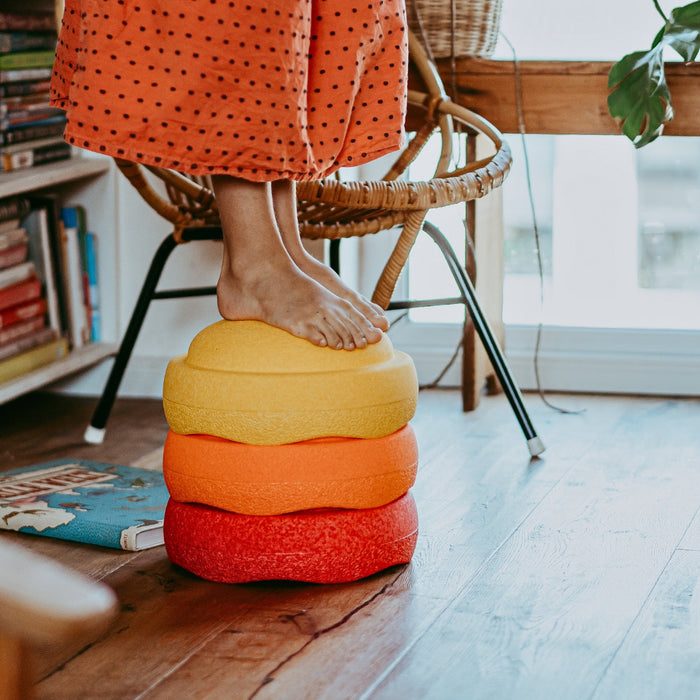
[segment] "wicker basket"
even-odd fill
[[[406,0],[409,28],[428,48],[434,58],[461,56],[489,57],[494,51],[499,34],[502,0]]]

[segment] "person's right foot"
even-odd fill
[[[301,270],[290,259],[283,265],[262,261],[253,268],[248,268],[236,275],[225,263],[217,287],[217,299],[219,311],[224,318],[230,320],[259,320],[283,329],[298,337],[305,338],[316,345],[349,350],[365,347],[380,340],[382,336],[382,329],[376,326],[349,301],[336,295]]]

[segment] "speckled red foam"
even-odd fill
[[[418,523],[415,503],[410,492],[391,503],[378,508],[359,510],[327,509],[271,516],[254,516],[231,513],[200,504],[184,504],[171,499],[167,505],[164,523],[164,539],[167,553],[172,562],[203,578],[217,582],[238,583],[266,580],[291,580],[321,583],[337,583],[357,580],[394,565],[409,562],[415,549]]]
[[[205,504],[229,511],[253,515],[271,515],[318,508],[347,508],[358,509],[375,508],[397,499],[413,485],[417,473],[418,451],[414,431],[409,424],[388,436],[367,439],[345,438],[324,438],[283,445],[263,446],[245,444],[207,435],[183,435],[170,431],[166,439],[163,460],[164,477],[171,497],[178,501]]]

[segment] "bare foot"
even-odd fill
[[[389,329],[389,321],[385,314],[383,309],[346,285],[334,270],[319,261],[302,249],[302,251],[289,251],[294,261],[303,272],[337,296],[348,301],[376,327],[384,331]]]
[[[271,184],[271,192],[275,219],[284,246],[294,262],[300,270],[337,296],[349,302],[377,328],[387,332],[389,326],[389,322],[382,308],[347,286],[333,270],[310,255],[303,246],[299,230],[296,205],[296,191],[294,182],[281,180]]]
[[[349,350],[366,347],[368,343],[378,342],[382,336],[381,330],[375,326],[348,301],[337,296],[303,272],[289,259],[287,264],[272,263],[268,260],[261,260],[256,265],[234,273],[229,266],[224,265],[217,287],[217,298],[219,311],[223,317],[229,320],[260,320],[285,330],[298,337],[307,339],[318,346]]]

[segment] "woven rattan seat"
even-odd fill
[[[408,96],[411,124],[420,123],[383,178],[369,181],[345,181],[337,178],[297,183],[298,215],[303,238],[333,240],[375,234],[400,226],[401,232],[376,284],[372,299],[384,308],[389,308],[394,288],[419,232],[424,229],[440,247],[462,292],[461,301],[467,305],[497,376],[514,410],[533,452],[541,446],[523,405],[521,396],[482,312],[470,281],[440,232],[424,222],[429,210],[480,198],[501,185],[511,165],[510,152],[499,131],[480,116],[452,102],[447,96],[436,70],[414,35],[409,31],[409,51],[412,63],[425,87],[423,91],[409,90]],[[156,255],[102,398],[86,435],[100,441],[123,372],[150,300],[199,293],[205,290],[188,290],[172,293],[155,293],[155,286],[164,262],[175,243],[220,237],[220,223],[211,181],[205,177],[189,177],[174,171],[116,159],[117,166],[153,209],[173,224],[174,231]],[[492,156],[473,162],[459,162],[464,155],[453,151],[456,130],[486,136],[494,146]],[[408,179],[408,169],[434,133],[440,133],[441,147],[431,179],[422,181]],[[153,176],[164,183],[164,195],[153,185]]]

